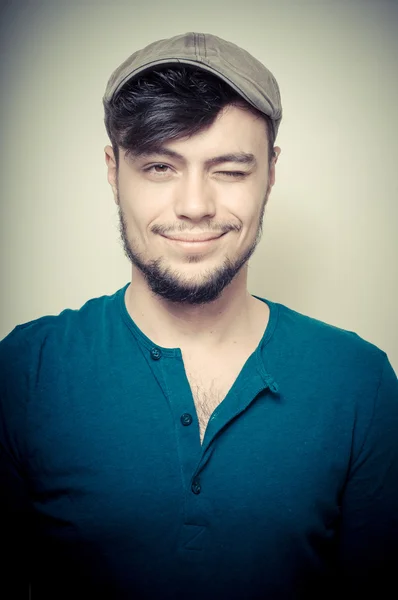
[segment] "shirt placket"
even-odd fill
[[[253,355],[247,362],[227,396],[214,411],[209,420],[202,445],[200,444],[199,427],[196,410],[189,383],[186,376],[181,352],[177,350],[173,357],[167,356],[157,365],[161,368],[165,391],[172,412],[176,430],[176,441],[180,458],[184,493],[184,522],[181,526],[179,544],[179,552],[190,561],[199,561],[201,556],[200,550],[205,549],[208,531],[210,508],[209,495],[212,491],[206,489],[206,477],[201,478],[206,469],[211,467],[211,456],[215,449],[218,437],[227,431],[230,422],[238,417],[241,412],[245,411],[261,392],[268,390],[270,394],[277,393],[278,387],[270,375],[258,368],[258,356]]]

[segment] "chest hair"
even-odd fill
[[[226,396],[238,374],[240,369],[235,370],[226,374],[211,374],[208,369],[203,368],[201,371],[189,369],[186,370],[188,380],[190,385],[193,398],[199,423],[200,435],[201,443],[203,440],[204,434],[210,418],[213,412]]]

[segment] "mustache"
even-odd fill
[[[180,223],[175,225],[154,225],[151,229],[152,233],[163,235],[168,235],[176,233],[188,232],[203,233],[211,233],[222,234],[226,233],[230,231],[234,231],[239,232],[241,229],[241,225],[235,224],[221,224],[213,223],[203,224],[202,229],[198,229],[195,227],[187,227],[187,224],[183,223]]]

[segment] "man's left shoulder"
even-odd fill
[[[375,344],[361,336],[357,332],[342,328],[328,322],[305,314],[283,305],[278,304],[279,314],[278,325],[281,330],[289,333],[289,338],[305,361],[308,364],[321,369],[326,372],[344,371],[352,377],[368,375],[378,378],[388,360],[386,352]]]

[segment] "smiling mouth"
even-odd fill
[[[221,237],[226,234],[213,235],[211,234],[200,234],[196,236],[162,236],[169,240],[183,243],[198,244],[213,241]]]

